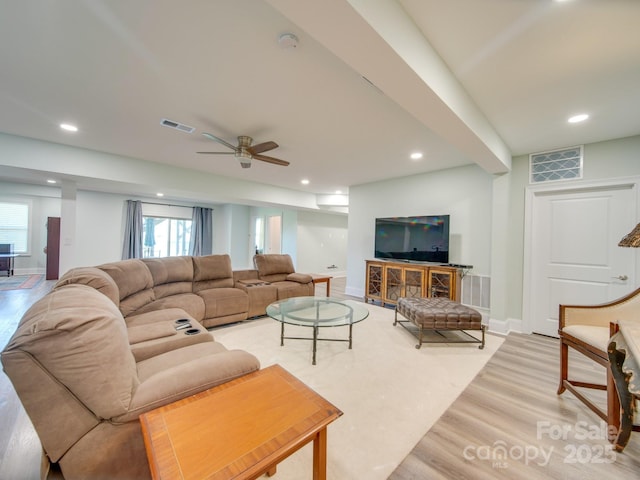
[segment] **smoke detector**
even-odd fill
[[[297,36],[291,33],[284,33],[279,36],[278,42],[282,49],[290,49],[297,48],[299,40],[298,40]]]

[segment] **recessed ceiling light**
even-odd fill
[[[424,155],[420,152],[412,152],[410,156],[411,159],[416,160],[421,159],[423,156]]]
[[[163,197],[164,195],[163,193],[159,192],[155,194],[157,195],[155,196],[159,197]]]
[[[301,179],[301,183],[304,185],[307,185],[311,182],[307,179],[303,179],[302,181]]]
[[[56,180],[52,179],[47,179],[47,183],[54,184],[58,183],[57,182]]]
[[[582,122],[588,119],[590,115],[586,114],[579,114],[571,117],[568,120],[569,123],[577,123]]]
[[[60,128],[64,130],[72,132],[76,132],[78,131],[78,127],[74,125],[65,123],[61,123],[63,124],[60,124]]]

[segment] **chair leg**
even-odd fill
[[[613,375],[611,366],[607,368],[606,376],[607,374],[607,422],[609,426],[609,440],[612,442],[616,440],[617,432],[619,432],[621,423],[621,408],[620,397],[616,385],[616,381]],[[611,354],[610,356],[610,363],[611,361]]]
[[[568,379],[568,346],[560,339],[560,379],[559,386],[557,392],[558,395],[562,394],[566,389],[564,382]]]

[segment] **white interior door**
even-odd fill
[[[281,254],[282,236],[282,218],[279,214],[278,216],[271,216],[267,218],[265,241],[265,253],[274,254]]]
[[[598,304],[621,297],[636,287],[636,265],[634,249],[618,247],[618,242],[636,223],[636,191],[635,184],[613,186],[609,185],[587,189],[544,192],[534,193],[531,218],[531,285],[529,303],[531,331],[557,337],[558,326],[559,304]]]

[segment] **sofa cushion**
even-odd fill
[[[147,304],[134,312],[134,314],[138,314],[172,308],[177,308],[183,310],[191,316],[198,320],[205,318],[205,305],[204,301],[199,295],[192,293],[184,293],[182,294],[176,294],[158,299]]]
[[[291,257],[287,254],[258,254],[254,256],[254,262],[255,266],[258,271],[259,278],[268,282],[273,282],[284,281],[288,275],[295,272],[295,271]]]
[[[198,295],[202,297],[204,301],[206,310],[204,318],[210,318],[221,317],[248,312],[249,308],[249,295],[244,291],[237,288],[215,288],[199,291]]]
[[[149,269],[153,279],[153,286],[156,299],[162,298],[171,295],[183,293],[191,293],[194,273],[192,258],[189,256],[181,256],[177,257],[151,258],[142,259]]]
[[[52,289],[56,289],[66,285],[75,284],[82,284],[87,285],[97,290],[105,295],[117,306],[119,305],[120,296],[119,289],[113,278],[104,271],[94,267],[79,267],[70,270],[63,274]]]
[[[104,271],[113,278],[119,289],[120,299],[120,309],[123,315],[126,317],[147,304],[155,300],[155,295],[153,289],[153,279],[150,271],[144,262],[138,259],[130,259],[117,262],[109,263],[98,266],[98,268]]]
[[[133,392],[138,384],[136,365],[130,349],[125,323],[120,312],[113,302],[93,288],[85,285],[73,284],[57,288],[37,302],[25,313],[18,328],[7,346],[5,351],[22,350],[30,354],[89,409],[99,418],[107,419],[124,414],[129,408]]]
[[[230,288],[234,286],[233,272],[229,255],[219,255],[197,256],[192,257],[194,266],[194,279],[193,291],[197,292],[214,288]]]
[[[313,296],[315,292],[313,283],[302,284],[297,282],[285,281],[275,282],[271,283],[271,285],[277,288],[277,292],[278,300],[282,300],[288,298],[303,296]]]

